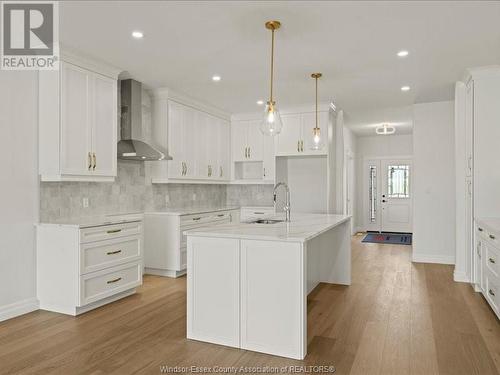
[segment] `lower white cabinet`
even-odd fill
[[[275,210],[274,206],[257,206],[253,207],[241,207],[240,212],[240,218],[241,222],[246,222],[255,221],[255,220],[268,218],[275,215]]]
[[[476,220],[475,251],[474,263],[475,279],[475,290],[482,293],[499,319],[500,317],[500,225],[500,219],[486,219],[484,220]]]
[[[144,259],[145,273],[159,276],[174,277],[178,277],[186,273],[187,263],[186,237],[183,233],[187,230],[208,226],[240,221],[240,214],[239,209],[229,209],[227,210],[207,210],[198,212],[194,211],[187,212],[179,211],[150,212],[144,214],[145,255]]]
[[[54,224],[37,224],[37,293],[41,309],[72,315],[77,315],[134,293],[136,287],[142,284],[143,255],[142,250],[142,221],[134,221],[125,223],[89,226]]]

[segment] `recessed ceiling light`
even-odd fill
[[[215,76],[212,76],[212,80],[216,82],[220,81],[221,79],[221,77],[217,75],[213,75]]]
[[[402,86],[401,89],[401,91],[406,92],[410,90],[410,86]]]
[[[264,101],[263,100],[259,100],[255,103],[258,105],[263,105],[264,103]]]
[[[144,35],[143,32],[139,31],[133,31],[132,34],[133,37],[137,39],[139,39],[143,38]]]
[[[406,50],[402,50],[398,52],[397,55],[399,57],[407,57],[409,54],[410,53]]]

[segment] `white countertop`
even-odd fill
[[[349,220],[352,217],[345,215],[307,214],[295,214],[292,212],[290,223],[282,222],[271,224],[239,223],[223,224],[207,227],[189,230],[185,232],[188,236],[211,237],[230,238],[264,240],[294,242],[305,242]],[[273,217],[283,219],[282,215]]]
[[[200,214],[212,212],[216,212],[232,210],[238,210],[241,208],[238,206],[225,206],[223,207],[206,207],[184,208],[169,208],[161,210],[151,211],[145,212],[145,214],[152,215],[169,215],[178,216],[196,214]]]
[[[126,213],[124,214],[117,214],[94,216],[71,218],[70,219],[58,220],[49,223],[47,222],[43,222],[36,224],[41,226],[46,225],[51,225],[72,226],[81,228],[85,228],[106,225],[118,224],[123,223],[139,221],[143,220],[143,213]]]
[[[500,236],[500,218],[476,218],[476,223],[483,226],[491,232],[492,232]]]

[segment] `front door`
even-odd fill
[[[412,232],[412,204],[411,183],[412,165],[411,160],[405,159],[376,159],[364,161],[364,176],[365,196],[364,201],[365,229],[369,231],[392,232],[403,232],[408,233]]]

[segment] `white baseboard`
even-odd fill
[[[39,301],[35,298],[32,298],[24,300],[4,306],[0,306],[0,321],[2,321],[16,317],[39,309]]]
[[[434,255],[432,254],[421,254],[413,252],[412,257],[412,262],[421,263],[430,263],[443,264],[454,265],[455,263],[455,257],[453,256]]]
[[[467,276],[465,272],[458,272],[455,270],[453,275],[454,277],[454,281],[457,282],[461,282],[470,283],[470,278]]]

